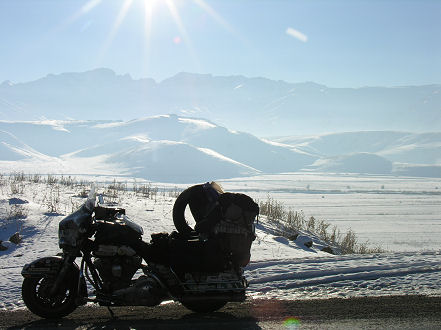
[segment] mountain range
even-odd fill
[[[424,132],[441,130],[441,85],[389,87],[333,88],[311,82],[301,83],[290,83],[262,78],[249,78],[242,76],[213,76],[209,74],[180,73],[160,82],[149,79],[133,79],[128,75],[118,75],[109,69],[97,69],[90,72],[51,74],[38,80],[16,84],[6,81],[0,84],[0,120],[41,120],[45,119],[60,120],[129,120],[168,113],[177,115],[204,118],[233,130],[246,131],[258,136],[321,134],[328,132],[362,131],[391,131]]]

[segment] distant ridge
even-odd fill
[[[149,79],[134,79],[129,75],[119,75],[108,69],[102,68],[79,73],[50,74],[43,78],[29,82],[15,84],[7,81],[0,84],[0,120],[31,120],[52,119],[125,120],[168,113],[205,118],[232,129],[250,132],[258,136],[285,135],[368,130],[388,130],[414,132],[441,131],[441,85],[389,87],[333,88],[311,82],[299,83],[290,83],[263,78],[249,78],[242,76],[214,76],[210,74],[179,73],[160,82]]]

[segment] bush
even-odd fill
[[[22,205],[20,204],[12,204],[10,208],[7,215],[7,219],[10,220],[23,219],[27,217],[28,213],[27,209]]]
[[[179,196],[182,191],[183,190],[176,187],[172,188],[174,189],[170,189],[168,193],[169,197],[176,198]]]
[[[51,186],[50,190],[48,195],[45,196],[44,201],[47,207],[47,212],[51,214],[59,214],[61,201],[60,190],[59,186],[53,187]]]
[[[269,221],[278,222],[284,219],[285,217],[285,213],[283,204],[274,199],[269,196],[268,196],[266,202],[261,202],[260,205],[260,214],[265,215],[266,215]]]
[[[269,221],[277,225],[281,233],[284,237],[289,238],[298,235],[300,231],[306,231],[316,236],[323,241],[332,246],[336,247],[340,250],[342,254],[349,254],[356,253],[360,254],[377,253],[381,253],[385,251],[379,247],[370,248],[367,243],[358,243],[355,232],[350,229],[343,235],[335,225],[330,230],[330,224],[323,220],[318,220],[312,216],[306,221],[304,213],[291,210],[286,211],[285,206],[280,202],[268,196],[266,201],[259,203],[261,215],[265,215]]]

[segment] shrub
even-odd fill
[[[60,181],[59,179],[60,184],[70,187],[75,185],[76,183],[76,179],[70,176],[67,177],[61,176]]]
[[[12,172],[10,176],[11,182],[22,182],[26,180],[26,178],[24,172]]]
[[[60,191],[59,186],[55,186],[57,187],[51,187],[48,196],[45,196],[45,203],[47,207],[47,211],[48,213],[57,214],[60,212],[60,204],[61,200],[60,195]]]
[[[355,232],[350,229],[343,235],[335,225],[330,230],[330,224],[323,220],[318,220],[312,216],[306,221],[304,213],[291,210],[286,211],[284,205],[280,202],[268,196],[266,202],[260,202],[260,214],[267,216],[268,221],[276,224],[281,234],[287,238],[295,236],[301,231],[306,231],[316,236],[328,244],[336,247],[344,254],[359,253],[357,254],[377,253],[381,253],[385,251],[378,246],[373,248],[369,247],[367,243],[358,243]]]
[[[58,179],[53,175],[48,174],[47,176],[46,183],[49,185],[55,185],[58,181]]]
[[[285,216],[285,213],[283,204],[274,199],[269,196],[268,196],[266,202],[261,202],[260,205],[260,214],[265,215],[266,215],[269,221],[277,222],[281,220],[284,220]]]
[[[12,181],[10,184],[11,194],[15,195],[18,194],[23,194],[24,192],[25,185],[23,182],[19,181]]]
[[[42,181],[42,179],[40,175],[39,174],[35,174],[31,176],[30,174],[30,181],[34,183],[38,183]]]
[[[7,218],[9,220],[23,219],[27,217],[28,213],[27,209],[22,205],[20,204],[13,204],[8,211]]]
[[[169,197],[176,198],[179,196],[182,191],[182,190],[176,187],[173,187],[175,188],[169,190],[169,194],[168,192]]]

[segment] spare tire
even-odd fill
[[[183,191],[177,198],[173,207],[173,221],[176,228],[178,232],[185,235],[189,235],[194,231],[185,218],[185,210],[190,201],[191,196],[193,191],[194,191],[196,186],[192,186]]]
[[[187,205],[188,205],[195,221],[197,225],[206,222],[209,226],[211,220],[220,218],[220,207],[217,201],[218,193],[208,184],[201,184],[192,186],[183,191],[176,200],[173,209],[173,221],[175,226],[179,233],[186,235],[190,234],[195,231],[189,224],[185,217],[185,212]],[[196,231],[200,229],[199,227]]]

